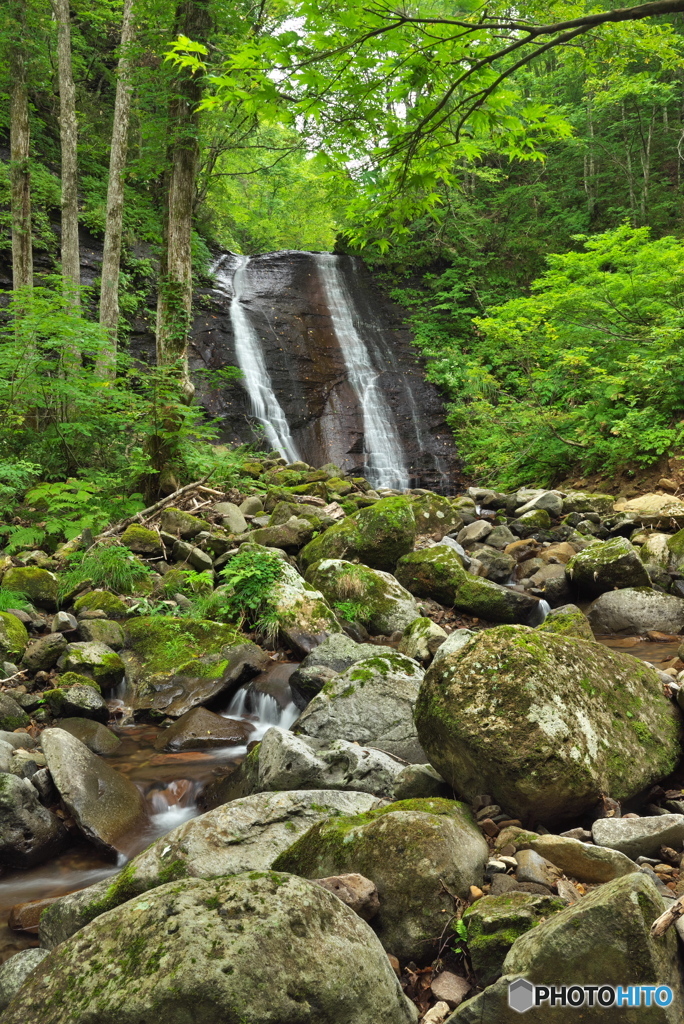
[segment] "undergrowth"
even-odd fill
[[[132,594],[139,584],[150,579],[152,572],[148,567],[138,560],[130,549],[121,545],[102,546],[89,549],[83,553],[78,552],[69,558],[66,570],[59,575],[59,594],[61,598],[76,591],[79,587],[87,583],[96,588],[104,588],[120,594]]]

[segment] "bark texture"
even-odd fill
[[[75,305],[79,305],[78,287],[80,283],[80,260],[78,226],[77,120],[76,115],[75,90],[72,67],[69,0],[52,0],[58,33],[57,49],[60,111],[61,177],[62,182],[61,243],[62,274],[70,293],[70,299]]]
[[[23,46],[25,27],[25,11],[24,2],[12,2],[13,25],[15,36],[10,47],[10,163],[13,288],[33,287],[31,211],[30,180],[30,130],[25,56]]]

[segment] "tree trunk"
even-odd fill
[[[157,365],[180,364],[184,391],[189,399],[194,389],[189,378],[187,359],[187,344],[192,308],[192,221],[199,157],[198,134],[198,107],[202,91],[201,81],[186,68],[178,74],[169,108],[171,142],[169,148],[168,203],[165,221],[165,250],[160,271],[156,341]],[[207,0],[181,0],[176,9],[175,33],[186,35],[194,41],[204,42],[210,22]]]
[[[10,78],[10,165],[12,244],[13,289],[28,288],[33,286],[30,174],[29,162],[30,152],[30,130],[25,58],[23,47],[23,39],[25,32],[25,6],[23,2],[14,2],[12,13],[16,15],[14,24],[16,35],[10,46],[9,62]]]
[[[61,213],[61,251],[62,273],[69,301],[76,305],[80,304],[79,288],[80,282],[80,259],[78,229],[77,155],[77,125],[75,99],[75,89],[72,69],[69,0],[52,0],[58,33],[58,73],[60,104],[60,131],[62,194]]]
[[[134,0],[124,0],[120,51],[110,158],[105,232],[102,268],[99,317],[101,325],[107,333],[108,345],[97,360],[96,373],[103,378],[113,379],[116,369],[117,334],[119,317],[119,304],[118,295],[124,204],[124,173],[126,162],[131,100],[131,59],[128,49],[134,37],[135,28],[133,13]]]

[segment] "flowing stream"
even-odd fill
[[[382,370],[373,364],[370,353],[356,326],[357,317],[352,297],[347,288],[336,257],[326,252],[314,256],[331,316],[333,327],[343,355],[350,383],[355,392],[363,415],[364,435],[364,449],[367,455],[366,476],[373,485],[403,490],[409,487],[409,476],[396,424],[378,381]]]
[[[292,437],[286,416],[275,394],[264,357],[261,341],[248,316],[243,304],[243,293],[249,257],[236,256],[238,263],[232,274],[224,268],[225,257],[221,257],[212,268],[216,282],[216,290],[231,297],[230,314],[234,335],[237,362],[244,375],[244,384],[249,394],[252,415],[260,422],[269,445],[290,462],[298,461],[300,457]]]

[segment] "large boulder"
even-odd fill
[[[396,569],[396,577],[403,586],[416,596],[430,598],[491,622],[527,622],[538,607],[537,598],[470,574],[464,570],[458,553],[448,545],[443,543],[405,555],[400,559]]]
[[[413,719],[413,710],[422,678],[423,672],[416,662],[398,653],[380,653],[358,662],[345,672],[333,677],[311,701],[294,726],[294,732],[317,740],[327,745],[339,739],[377,748],[413,763],[423,763],[427,760],[418,740]]]
[[[48,570],[34,566],[26,566],[24,567],[12,567],[5,572],[2,578],[2,585],[4,589],[16,591],[26,596],[30,602],[44,609],[56,610],[59,594],[57,576]]]
[[[12,956],[0,966],[0,1013],[2,1012],[26,981],[35,968],[49,955],[49,951],[41,948],[31,948],[22,950]]]
[[[337,559],[327,559],[309,566],[305,577],[307,582],[323,593],[326,599],[343,618],[362,623],[371,634],[391,635],[395,631],[403,631],[419,614],[419,609],[413,596],[389,573]]]
[[[315,531],[314,524],[307,519],[292,515],[284,523],[276,524],[254,530],[250,535],[250,541],[269,547],[276,547],[294,554],[310,541]]]
[[[115,877],[59,899],[42,914],[40,925],[41,944],[51,949],[99,915],[140,894],[170,881],[189,877],[208,878],[239,874],[246,871],[268,872],[278,855],[290,846],[301,834],[326,817],[359,814],[368,811],[376,801],[374,796],[365,793],[314,790],[310,791],[255,794],[220,806],[181,825],[153,843],[129,862]]]
[[[481,885],[488,852],[487,845],[465,805],[450,800],[414,800],[399,802],[357,817],[329,819],[315,826],[275,860],[274,868],[312,878],[355,871],[374,881],[380,898],[380,911],[373,925],[385,949],[400,959],[426,963],[434,959],[447,914],[453,911],[453,894],[462,899],[467,897],[471,885]]]
[[[418,1014],[404,995],[383,948],[368,924],[327,889],[291,875],[268,872],[212,880],[194,879],[170,883],[99,918],[47,956],[5,1012],[4,1024],[144,1024],[154,1021],[203,1024],[371,1024],[414,1024]]]
[[[102,688],[113,688],[124,679],[125,669],[124,664],[118,654],[106,645],[99,642],[79,642],[68,644],[57,664],[60,672],[73,672],[89,676]]]
[[[412,506],[416,524],[416,538],[419,542],[427,538],[438,541],[451,532],[459,527],[462,521],[458,511],[449,498],[430,492],[414,499]]]
[[[449,1024],[518,1024],[521,1015],[508,1004],[509,983],[522,976],[533,984],[563,986],[593,986],[667,985],[673,989],[674,998],[669,1008],[642,1005],[632,1011],[625,1007],[595,1011],[557,1004],[551,1009],[548,1001],[529,1019],[550,1020],[559,1024],[577,1024],[578,1020],[662,1024],[680,1024],[683,990],[674,928],[657,940],[650,936],[652,922],[664,911],[663,902],[652,880],[643,873],[633,873],[600,886],[573,905],[551,916],[516,940],[503,963],[503,975],[495,984],[460,1007],[449,1019]]]
[[[385,498],[334,525],[312,540],[300,553],[300,562],[305,570],[316,561],[330,558],[353,559],[383,571],[392,572],[399,558],[413,548],[416,535],[416,521],[411,502],[406,498],[397,496]]]
[[[59,819],[40,803],[37,791],[29,781],[3,771],[0,775],[0,865],[12,868],[29,868],[61,852],[67,841],[67,833]]]
[[[103,755],[111,754],[118,749],[121,744],[121,739],[103,724],[93,720],[79,717],[57,719],[54,726],[69,733],[87,746],[93,753]]]
[[[522,626],[504,626],[480,633],[459,650],[431,666],[421,687],[415,715],[418,734],[432,765],[463,797],[472,798],[481,792],[492,793],[497,803],[515,816],[541,822],[579,815],[589,810],[604,793],[622,801],[670,773],[680,754],[680,721],[653,668],[628,655],[611,651],[599,644],[536,631]]]
[[[468,953],[479,984],[483,986],[492,984],[501,974],[503,963],[514,941],[549,916],[566,908],[564,901],[556,897],[518,891],[513,891],[500,895],[487,895],[465,910],[462,918],[467,930]]]
[[[18,661],[25,651],[29,643],[29,635],[25,626],[16,615],[6,612],[0,612],[0,656],[3,660]]]
[[[53,781],[65,805],[86,837],[101,849],[110,854],[118,852],[124,838],[144,823],[145,817],[144,803],[140,793],[134,784],[93,753],[79,740],[63,729],[51,728],[42,733],[42,746]]]
[[[566,565],[566,574],[572,586],[581,593],[595,596],[614,589],[648,587],[651,581],[648,572],[635,547],[625,537],[616,537],[604,542],[596,542],[584,550],[577,553]]]
[[[629,588],[603,594],[591,604],[587,612],[590,625],[595,633],[604,634],[625,632],[644,634],[650,629],[669,633],[677,633],[684,630],[684,599],[645,588]]]
[[[316,695],[333,676],[346,670],[358,661],[384,653],[389,654],[393,653],[393,648],[371,644],[359,644],[344,633],[338,633],[330,636],[304,658],[289,680],[292,687],[302,695],[304,703]]]

